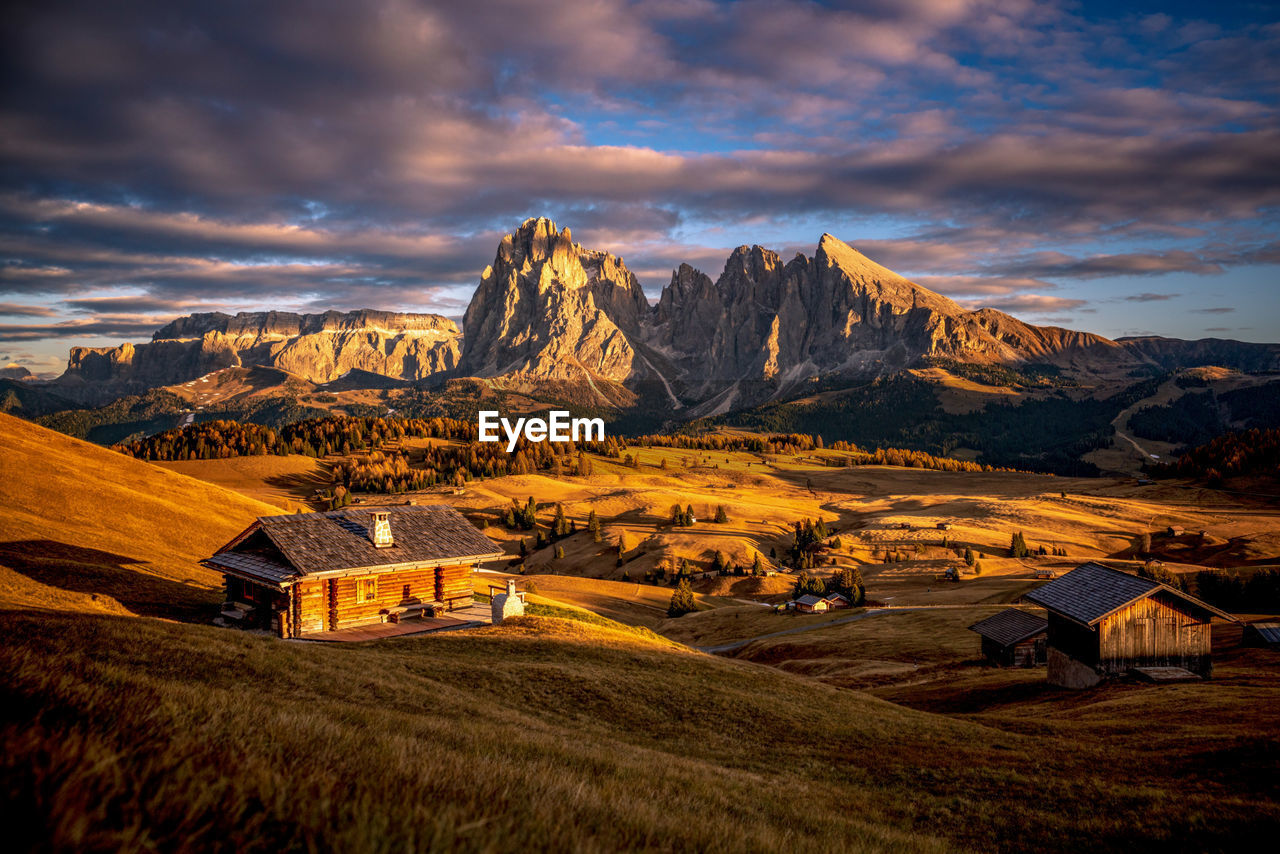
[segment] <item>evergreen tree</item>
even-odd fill
[[[555,558],[559,560],[564,558],[565,554],[563,546],[557,545],[555,551]]]
[[[682,579],[678,584],[671,598],[668,610],[668,616],[674,618],[696,611],[696,605],[691,585],[687,579]]]
[[[972,550],[968,547],[965,547],[963,558],[967,566],[972,567],[974,566],[976,559]]]
[[[810,595],[823,596],[826,592],[826,586],[822,578],[810,575],[806,572],[801,572],[796,581],[793,587],[793,598],[798,598],[805,595]]]
[[[555,509],[555,514],[552,527],[552,538],[559,539],[569,535],[568,523],[562,505],[557,503]]]
[[[758,551],[755,555],[752,567],[752,575],[758,577],[765,576],[765,569],[762,558]]]
[[[719,575],[727,575],[730,563],[727,557],[723,551],[717,550],[714,555],[712,563],[712,570]]]
[[[1027,546],[1022,532],[1020,531],[1012,535],[1009,549],[1010,557],[1017,558],[1024,558],[1029,556],[1030,552]]]
[[[714,523],[724,524],[730,521],[725,510],[722,505],[717,505],[717,508],[714,519]]]

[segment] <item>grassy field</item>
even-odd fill
[[[0,606],[195,618],[206,615],[221,597],[221,576],[197,564],[259,516],[280,513],[279,509],[217,486],[179,475],[0,413],[0,561]]]
[[[978,638],[966,628],[1025,591],[1036,563],[989,557],[983,574],[954,584],[936,582],[938,518],[953,521],[948,535],[992,547],[1011,523],[1042,532],[1057,524],[1098,553],[1152,507],[1214,522],[1264,551],[1269,514],[1210,498],[1198,506],[1117,482],[1079,482],[887,469],[834,471],[806,461],[770,461],[767,475],[742,454],[735,470],[650,468],[558,481],[535,475],[470,484],[461,494],[440,495],[477,519],[526,494],[562,501],[581,527],[591,507],[641,556],[625,566],[728,547],[763,551],[782,540],[780,521],[822,513],[842,528],[838,562],[861,565],[871,596],[930,608],[787,616],[739,599],[741,585],[789,587],[789,577],[700,581],[699,612],[668,620],[670,588],[617,581],[620,569],[582,533],[563,542],[579,550],[573,568],[531,561],[519,584],[535,586],[529,615],[499,627],[358,644],[313,644],[207,627],[219,595],[216,576],[195,563],[272,506],[0,415],[0,493],[7,510],[0,529],[0,814],[14,850],[617,850],[922,851],[1235,850],[1280,831],[1280,655],[1240,648],[1239,626],[1215,628],[1216,678],[1210,683],[1159,686],[1110,684],[1086,693],[1051,689],[1042,670],[995,669],[978,662]],[[676,500],[728,507],[732,522],[672,531],[661,515]],[[247,492],[281,471],[264,463],[204,472]],[[910,551],[911,560],[880,564],[873,555],[885,546]],[[725,658],[689,648],[751,640]],[[508,576],[486,572],[475,579],[480,593]],[[514,536],[492,524],[486,531],[514,548]]]
[[[1220,725],[1189,738],[1188,724],[1169,726],[1175,711],[1200,714],[1226,692],[1204,692],[1133,720],[1104,709],[1075,710],[1071,727],[1020,721],[1010,728],[919,711],[759,666],[692,653],[664,641],[574,621],[527,617],[501,628],[368,644],[331,646],[283,642],[211,628],[123,618],[3,613],[3,799],[7,833],[16,846],[84,850],[159,848],[398,850],[427,848],[572,850],[663,849],[736,850],[1072,850],[1099,848],[1229,850],[1280,828],[1273,778],[1257,774],[1258,750],[1273,750],[1280,701],[1275,680],[1240,687],[1259,708],[1213,708]],[[1243,757],[1247,773],[1225,774],[1227,759]]]
[[[515,557],[521,537],[532,547],[533,533],[507,530],[497,522],[511,500],[537,499],[540,525],[547,527],[559,502],[580,532],[548,548],[533,551],[523,563],[528,574],[636,581],[659,566],[674,568],[683,558],[697,570],[706,569],[717,550],[745,568],[759,555],[772,567],[789,547],[793,522],[820,517],[839,532],[841,547],[825,554],[824,573],[837,566],[858,566],[867,582],[869,598],[897,605],[1011,602],[1034,586],[1037,568],[1069,569],[1084,560],[1105,559],[1132,567],[1141,533],[1153,533],[1153,550],[1172,563],[1233,567],[1280,564],[1280,511],[1244,497],[1175,483],[1141,487],[1128,479],[1075,479],[1012,473],[954,473],[880,466],[834,467],[825,464],[842,457],[832,450],[786,455],[630,448],[641,464],[638,470],[598,457],[592,476],[554,478],[540,474],[472,481],[459,491],[448,489],[413,496],[417,501],[447,503],[491,525],[484,531]],[[175,464],[181,471],[283,506],[306,500],[317,484],[317,463],[283,456]],[[784,576],[759,579],[731,577],[696,581],[695,590],[710,596],[778,602],[787,598],[794,579]],[[1067,557],[1004,558],[1011,535],[1020,530],[1031,545],[1066,550]],[[982,575],[967,572],[960,586],[936,581],[948,567],[958,566],[965,547],[982,556]],[[1207,533],[1203,546],[1165,540],[1160,534],[1169,524]],[[672,527],[669,516],[673,505],[692,506],[699,521],[693,528]],[[592,509],[603,522],[603,539],[598,544],[583,530]],[[719,525],[709,521],[722,505],[730,521]]]

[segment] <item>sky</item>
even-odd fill
[[[0,363],[17,362],[44,376],[60,373],[70,347],[142,341],[172,317],[197,311],[380,309],[461,315],[500,238],[529,216],[549,216],[585,246],[621,255],[654,300],[681,261],[718,276],[731,249],[745,243],[810,254],[827,231],[885,265],[969,307],[993,306],[1028,321],[1121,336],[1153,334],[1280,342],[1280,10],[1266,2],[1055,3],[1024,0],[874,0],[858,3],[706,0],[383,1],[46,2],[9,4],[0,53]]]

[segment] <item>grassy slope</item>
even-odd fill
[[[51,539],[79,551],[80,563],[27,543],[23,574],[4,569],[7,593],[0,610],[0,816],[13,847],[101,850],[168,848],[405,850],[410,848],[612,850],[624,847],[724,849],[1077,850],[1081,847],[1231,849],[1254,833],[1280,831],[1274,773],[1280,685],[1251,668],[1223,668],[1223,679],[1209,685],[1063,695],[1008,671],[956,671],[982,692],[1024,700],[1018,713],[973,704],[963,719],[912,709],[756,664],[698,655],[643,629],[533,617],[495,629],[354,645],[301,644],[200,626],[47,610],[107,608],[97,589],[107,586],[135,611],[171,614],[211,596],[192,561],[231,535],[264,506],[9,419],[0,434],[7,536]],[[977,648],[955,614],[948,622],[859,640],[867,657],[917,656],[937,631],[943,660]],[[828,657],[874,626],[870,620],[781,640]],[[936,682],[878,688],[920,708],[967,702]],[[656,607],[616,594],[618,617]],[[609,591],[577,590],[584,602]],[[155,519],[176,535],[154,536]],[[818,678],[863,677],[855,669]],[[918,621],[907,612],[886,619]]]
[[[1274,791],[1161,757],[1159,732],[1102,745],[1089,738],[1027,735],[916,711],[765,668],[699,655],[627,631],[531,617],[502,628],[361,645],[326,646],[290,643],[203,627],[89,616],[31,616],[0,613],[6,683],[0,691],[7,833],[28,842],[48,838],[58,847],[99,850],[150,846],[271,850],[311,847],[377,851],[412,848],[602,850],[623,848],[943,850],[947,848],[1077,850],[1086,839],[1092,847],[1230,847],[1250,832],[1280,829]],[[1239,746],[1234,733],[1214,730],[1186,750],[1219,754]]]
[[[216,602],[220,576],[196,564],[259,516],[279,513],[278,509],[216,486],[164,471],[159,468],[0,413],[0,529],[0,605],[186,617]]]

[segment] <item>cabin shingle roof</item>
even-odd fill
[[[824,599],[815,595],[807,594],[800,597],[795,600],[797,604],[802,604],[812,606],[824,601]]]
[[[970,630],[1003,646],[1015,644],[1047,631],[1048,623],[1045,619],[1015,608],[1009,608],[970,626]]]
[[[1024,599],[1044,607],[1050,611],[1089,626],[1132,603],[1158,592],[1163,592],[1209,614],[1231,620],[1235,618],[1187,594],[1154,580],[1139,577],[1091,562],[1079,566],[1058,578],[1026,594]]]
[[[347,509],[330,512],[260,517],[251,527],[205,562],[211,565],[244,572],[277,583],[301,576],[345,570],[413,564],[435,564],[453,561],[482,560],[501,556],[501,548],[478,531],[463,515],[446,505],[376,508],[388,514],[394,545],[382,548],[375,547],[369,536],[373,510]],[[258,529],[267,536],[283,561],[257,551],[234,550]]]
[[[1270,644],[1280,644],[1280,623],[1255,623],[1250,626],[1259,636],[1263,640]]]
[[[235,552],[220,552],[202,562],[205,564],[231,570],[238,574],[247,574],[276,584],[298,577],[298,572],[291,567],[258,554]]]

